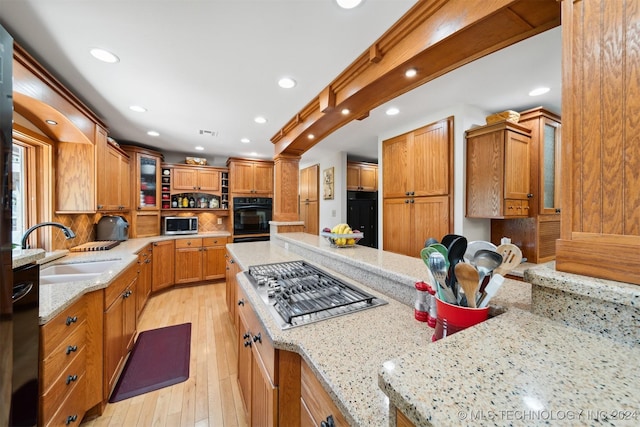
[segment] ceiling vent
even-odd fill
[[[199,134],[202,135],[208,135],[213,137],[217,137],[218,136],[218,132],[217,131],[207,130],[201,129],[200,131],[199,129]]]

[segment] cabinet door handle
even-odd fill
[[[78,319],[77,320],[77,316],[72,316],[74,317],[68,316],[66,321],[66,325],[69,326],[73,323],[76,323]]]
[[[405,204],[408,204],[409,202],[408,198],[407,200],[406,198],[404,201]]]
[[[248,340],[244,342],[244,347],[250,347],[252,346],[252,342],[249,340]]]
[[[326,419],[326,421],[322,421],[321,423],[321,427],[335,427],[335,423],[331,414]]]
[[[559,213],[557,214],[561,213],[561,209],[560,208],[556,208],[555,211],[555,213]]]
[[[76,415],[71,415],[67,417],[65,424],[67,425],[71,424],[71,423],[76,421],[78,416]]]
[[[239,299],[237,305],[240,306],[244,306],[245,304],[244,300],[242,298],[240,301]]]
[[[76,352],[78,347],[77,346],[73,346],[69,345],[67,348],[66,353],[68,355],[72,352]]]
[[[535,196],[531,193],[528,193],[527,196],[527,198],[532,198]]]
[[[405,194],[405,196],[409,196],[410,194],[410,192],[406,191]]]
[[[261,339],[261,333],[256,334],[258,335],[253,336],[253,342],[257,342],[261,343],[262,342]]]
[[[78,378],[78,376],[76,375],[69,375],[66,380],[66,385],[69,385],[70,383],[75,382]]]

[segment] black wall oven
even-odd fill
[[[239,242],[269,240],[270,227],[269,223],[272,218],[272,198],[248,197],[235,197],[233,200],[233,242]]]

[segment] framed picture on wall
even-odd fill
[[[323,170],[323,197],[325,200],[334,199],[334,167]]]

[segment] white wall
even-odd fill
[[[453,233],[466,236],[469,241],[480,240],[490,240],[490,219],[465,219],[466,144],[465,131],[475,126],[485,124],[485,117],[491,113],[479,109],[473,106],[462,104],[448,109],[444,109],[416,121],[404,124],[396,128],[391,129],[378,136],[378,154],[380,171],[384,166],[382,160],[382,141],[411,131],[450,116],[454,117],[454,186]],[[379,238],[379,247],[383,249],[382,240],[383,208],[382,209],[383,198],[379,196],[378,201],[379,214],[378,218]],[[383,192],[382,174],[379,174],[379,195]]]
[[[321,156],[319,165],[319,229],[321,230],[326,227],[330,228],[339,223],[346,223],[347,206],[346,205],[346,174],[347,152],[332,152]],[[334,198],[326,200],[323,197],[323,178],[325,169],[331,168],[334,167]],[[317,163],[305,163],[303,155],[299,168],[303,169]]]

